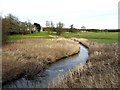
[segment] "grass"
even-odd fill
[[[13,42],[9,42],[8,44],[3,47],[2,57],[2,79],[3,83],[10,81],[13,79],[17,79],[19,77],[24,74],[25,75],[27,79],[32,79],[32,77],[40,71],[44,69],[48,64],[55,62],[60,59],[63,58],[70,56],[79,52],[79,44],[76,42],[69,40],[61,38],[57,39],[30,39],[18,40]]]
[[[85,38],[90,40],[93,41],[100,43],[114,43],[118,42],[118,33],[116,32],[81,32],[79,33],[65,33],[64,32],[63,37],[70,38]]]
[[[9,36],[9,41],[15,41],[3,47],[3,71],[2,75],[4,76],[3,78],[3,82],[6,82],[18,77],[19,75],[23,73],[27,75],[27,78],[33,77],[37,72],[41,70],[47,65],[60,59],[61,58],[66,57],[73,54],[78,52],[79,48],[79,44],[74,42],[70,40],[59,39],[41,39],[44,38],[55,38],[53,37],[57,35],[55,33],[51,34],[48,34],[48,32],[42,32],[38,33],[23,35],[13,35]],[[85,67],[84,65],[84,69],[77,67],[77,71],[76,69],[70,72],[70,74],[64,81],[60,81],[60,79],[57,81],[59,85],[55,85],[55,87],[66,87],[70,88],[93,87],[97,87],[95,88],[101,87],[105,88],[110,87],[118,87],[118,76],[117,76],[120,72],[117,70],[118,66],[117,61],[118,63],[118,54],[117,52],[118,48],[118,44],[113,44],[119,42],[118,37],[118,33],[108,32],[89,32],[69,33],[65,32],[60,36],[58,37],[63,37],[77,41],[79,41],[83,43],[89,47],[90,53],[89,62]],[[87,38],[85,39],[79,39],[81,38]],[[91,42],[94,41],[96,42]]]
[[[13,41],[21,39],[32,39],[45,38],[51,38],[47,32],[36,32],[32,34],[20,35],[21,34],[15,35],[11,35],[8,37],[8,41]]]
[[[70,33],[66,32],[65,32],[59,37],[72,38],[85,38],[90,40],[93,41],[100,43],[111,43],[109,44],[113,43],[120,42],[120,40],[118,40],[118,33],[116,32],[79,32],[75,33],[77,32],[73,33],[68,32]],[[25,39],[29,39],[44,38],[54,38],[52,37],[57,36],[56,33],[49,34],[48,32],[37,32],[33,34],[21,35],[10,35],[8,39],[9,41],[14,40]]]
[[[119,47],[117,43],[115,44],[100,44],[89,41],[82,40],[78,39],[75,40],[81,42],[89,47],[90,53],[89,60],[87,64],[82,66],[81,65],[70,71],[66,77],[59,77],[59,79],[57,78],[50,87],[55,88],[118,88],[119,86],[119,77],[120,73],[119,68],[119,62],[118,64],[120,52],[118,52]]]

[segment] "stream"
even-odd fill
[[[24,77],[17,80],[4,85],[4,86],[1,87],[3,88],[47,88],[49,83],[57,77],[59,76],[57,75],[66,75],[68,71],[72,69],[81,64],[86,64],[86,62],[88,58],[88,52],[89,52],[87,48],[86,48],[82,45],[80,45],[80,52],[77,54],[73,56],[68,57],[60,60],[52,64],[48,67],[42,72],[38,73],[34,78],[33,80],[26,80]]]

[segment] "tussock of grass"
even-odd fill
[[[119,69],[119,65],[118,61],[119,59],[118,55],[120,55],[120,53],[118,51],[119,48],[117,47],[120,46],[116,43],[117,44],[99,44],[92,42],[89,41],[84,39],[74,39],[76,38],[72,39],[83,43],[89,47],[90,53],[89,60],[87,64],[83,66],[79,66],[75,69],[69,72],[67,76],[63,78],[65,79],[64,80],[58,79],[60,81],[54,81],[59,83],[52,84],[51,87],[60,88],[118,88],[119,86],[119,81],[118,83],[120,73]]]
[[[18,78],[21,74],[25,74],[27,77],[27,79],[30,79],[36,74],[44,68],[49,64],[54,62],[62,58],[70,56],[79,52],[79,48],[80,48],[78,43],[71,40],[64,39],[60,38],[61,39],[44,39],[24,40],[19,40],[14,42],[8,43],[5,47],[4,45],[3,49],[2,58],[3,56],[2,65],[2,69],[3,69],[2,73],[3,79],[2,77],[3,83],[11,80],[14,79]]]

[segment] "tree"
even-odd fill
[[[40,24],[36,23],[33,24],[36,26],[36,27],[38,31],[39,33],[41,29],[41,28]]]
[[[6,22],[7,26],[7,28],[5,29],[9,30],[9,34],[18,33],[19,33],[19,27],[20,29],[19,25],[19,21],[18,18],[14,16],[11,14],[10,14],[4,18],[5,20],[4,21]]]
[[[27,20],[26,25],[27,23],[27,30],[29,33],[33,33],[34,32],[33,27],[33,26],[30,21],[31,20]]]
[[[19,30],[20,34],[28,34],[30,32],[26,29],[28,28],[27,23],[28,22],[20,22],[20,32]]]
[[[4,45],[7,40],[7,36],[10,34],[19,33],[19,28],[20,30],[19,23],[21,21],[19,21],[17,17],[16,17],[11,14],[7,15],[9,16],[5,16],[5,18],[2,18],[2,41]]]
[[[73,32],[73,25],[74,24],[70,25],[70,32]]]
[[[84,26],[82,26],[81,29],[86,29],[86,27]]]
[[[51,21],[50,25],[52,29],[54,26],[54,25],[52,21]]]
[[[33,25],[29,22],[31,21],[26,22],[22,22],[18,20],[19,19],[11,14],[7,14],[9,15],[5,16],[5,18],[2,18],[1,22],[2,20],[2,36],[3,44],[6,40],[7,42],[7,36],[13,34],[26,34],[31,32]]]
[[[46,25],[48,33],[50,33],[51,30],[50,25],[51,25],[50,21],[46,21]]]
[[[50,27],[50,22],[48,21],[46,21],[46,27]]]
[[[56,26],[57,28],[56,32],[57,30],[57,35],[61,35],[63,31],[62,30],[63,26],[64,28],[64,24],[60,22],[59,21],[56,25],[58,26]]]
[[[70,25],[70,29],[73,29],[73,25],[74,24]]]
[[[2,18],[2,44],[4,45],[6,43],[8,36],[8,32],[9,32],[6,26],[7,24],[5,20],[5,19]]]
[[[50,32],[51,34],[54,30],[54,25],[52,21],[50,23]]]

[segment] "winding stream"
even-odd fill
[[[48,86],[48,83],[54,79],[59,75],[63,75],[67,74],[67,72],[71,69],[75,68],[76,66],[81,64],[85,64],[88,58],[88,49],[81,45],[80,46],[80,52],[77,54],[73,56],[60,60],[50,65],[47,69],[42,72],[38,74],[34,77],[34,80],[26,80],[25,78],[21,78],[15,81],[11,82],[10,83],[3,86],[3,88],[44,88]]]

